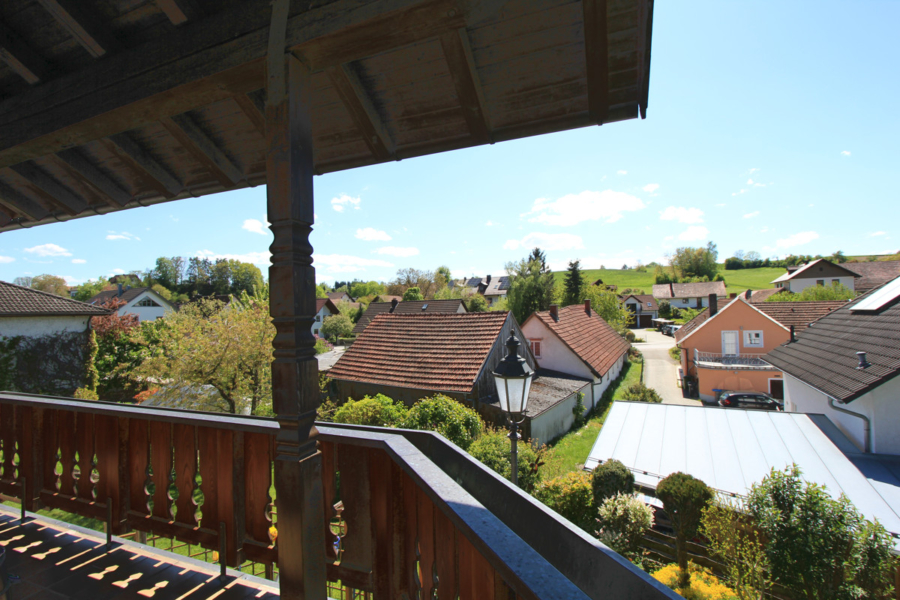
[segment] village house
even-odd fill
[[[137,316],[140,321],[152,321],[164,317],[166,313],[175,311],[175,307],[156,292],[148,287],[124,287],[120,282],[114,288],[102,291],[88,300],[89,304],[100,306],[105,305],[112,300],[117,299],[125,303],[117,309],[118,315],[133,314]]]
[[[850,262],[840,265],[861,277],[855,279],[855,291],[859,294],[864,294],[892,280],[900,275],[900,261],[896,260],[892,261]]]
[[[855,291],[855,281],[860,275],[842,265],[836,264],[824,259],[818,259],[803,265],[788,267],[786,273],[771,282],[783,291],[789,291],[793,293],[799,293],[808,287],[840,284]]]
[[[339,291],[334,292],[328,292],[327,296],[332,302],[336,303],[340,301],[351,302],[355,301],[347,292]]]
[[[459,314],[466,313],[467,309],[464,302],[460,299],[416,301],[400,301],[394,299],[389,302],[374,302],[369,305],[355,326],[352,333],[356,335],[361,334],[376,316],[383,313],[394,314],[433,314],[437,313],[450,314]]]
[[[764,358],[765,362],[784,372],[785,386],[785,411],[824,414],[835,423],[857,447],[865,452],[900,455],[900,377],[900,354],[900,277],[878,289],[825,316],[793,340],[770,351]]]
[[[328,298],[317,298],[316,303],[316,312],[315,319],[311,328],[314,335],[319,336],[324,321],[327,317],[339,314],[339,310],[333,301]]]
[[[633,322],[630,327],[641,329],[653,326],[652,321],[658,318],[658,301],[651,295],[627,295],[621,300],[626,308],[633,316]]]
[[[584,400],[586,411],[591,409],[599,402],[604,391],[619,374],[625,363],[630,344],[607,323],[591,308],[590,301],[586,300],[583,304],[572,305],[562,308],[554,305],[547,311],[534,312],[522,326],[522,330],[538,365],[542,368],[582,378],[591,381],[591,387]]]
[[[492,305],[501,300],[506,298],[510,285],[510,278],[507,276],[500,276],[495,278],[488,274],[482,283],[484,289],[483,294],[489,305]]]
[[[718,391],[753,391],[767,393],[778,399],[784,398],[782,373],[763,360],[765,354],[790,339],[792,329],[796,332],[806,329],[811,323],[846,304],[842,301],[806,302],[748,302],[747,293],[752,300],[752,292],[747,292],[732,300],[719,311],[717,297],[712,294],[708,300],[709,307],[675,332],[675,341],[681,349],[681,371],[683,376],[696,379],[700,399],[709,402],[717,400]]]
[[[708,301],[711,294],[723,300],[727,297],[726,283],[722,281],[713,282],[687,283],[677,283],[655,284],[652,289],[652,296],[658,301],[668,301],[673,308],[687,308],[696,309],[709,306]]]

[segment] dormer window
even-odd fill
[[[148,296],[142,299],[133,306],[140,307],[162,307]]]

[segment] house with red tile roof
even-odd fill
[[[623,297],[622,302],[625,306],[633,315],[633,322],[630,326],[633,328],[645,328],[654,326],[652,321],[658,318],[658,301],[651,295],[635,295],[634,294]]]
[[[534,312],[523,324],[522,329],[538,365],[542,368],[582,378],[592,382],[584,401],[587,411],[596,405],[611,381],[618,377],[624,364],[630,344],[594,311],[588,299],[585,303],[560,308],[554,305],[547,311]]]
[[[316,305],[316,315],[312,327],[312,333],[318,336],[325,318],[339,314],[339,310],[334,302],[329,298],[317,298]]]

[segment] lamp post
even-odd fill
[[[508,353],[493,372],[501,409],[506,413],[510,423],[511,457],[511,482],[517,486],[517,442],[519,438],[518,426],[524,421],[528,398],[534,372],[529,366],[524,358],[519,356],[518,351],[520,343],[515,335],[511,334],[506,343]]]

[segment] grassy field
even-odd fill
[[[578,469],[584,464],[594,443],[612,404],[610,401],[606,406],[598,405],[597,410],[583,427],[576,431],[566,434],[550,447],[546,457],[543,469],[543,479],[548,480]],[[614,389],[612,397],[613,401],[620,399],[625,390],[633,384],[641,381],[643,364],[628,362],[619,378],[613,383]]]
[[[764,268],[726,271],[723,265],[719,265],[719,271],[725,278],[728,293],[738,293],[748,289],[756,290],[767,289],[774,287],[770,282],[786,272],[783,268]],[[654,284],[654,271],[649,269],[645,273],[632,270],[600,269],[582,271],[590,282],[602,279],[605,284],[617,285],[620,291],[628,288],[641,289],[648,294],[652,293],[652,288]],[[555,278],[560,282],[564,281],[565,272],[554,272]]]

